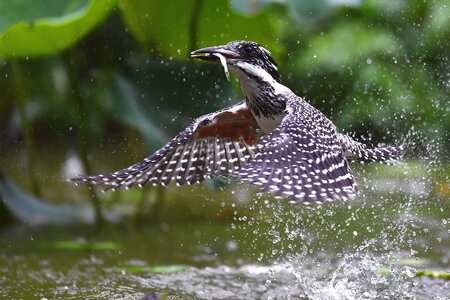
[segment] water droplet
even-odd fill
[[[237,249],[238,251],[238,246],[237,242],[233,240],[229,240],[226,244],[226,247],[227,251],[232,252],[236,251]]]

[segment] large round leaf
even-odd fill
[[[0,57],[19,56],[34,56],[47,54],[51,54],[69,47],[79,40],[95,26],[104,19],[115,5],[116,0],[82,0],[60,1],[53,0],[49,1],[38,0],[34,1],[12,0],[0,2]]]
[[[265,11],[257,15],[247,16],[239,14],[231,9],[229,1],[224,0],[210,1],[186,0],[161,1],[156,0],[119,0],[119,5],[125,22],[132,33],[141,44],[150,49],[157,49],[165,54],[175,57],[186,57],[190,47],[199,47],[225,43],[232,40],[245,39],[256,41],[266,46],[275,52],[279,51],[278,42],[278,26],[274,16]]]
[[[386,31],[368,28],[365,24],[357,22],[348,22],[335,25],[330,32],[313,37],[308,43],[308,47],[305,52],[301,52],[297,60],[297,68],[311,69],[317,67],[325,67],[338,70],[355,63],[362,59],[370,61],[372,56],[380,54],[393,55],[399,50],[399,45],[396,39],[391,33]]]

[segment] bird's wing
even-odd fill
[[[279,126],[270,133],[262,137],[257,144],[255,158],[231,174],[245,182],[259,186],[263,191],[271,192],[278,197],[286,197],[294,201],[299,201],[307,203],[314,202],[330,201],[336,199],[345,199],[353,197],[356,192],[356,186],[336,138],[336,130],[333,124],[317,110],[305,102],[297,99],[287,101],[286,114]]]
[[[198,118],[163,147],[140,162],[129,167],[110,174],[74,178],[70,180],[76,183],[87,183],[107,189],[126,188],[147,184],[158,185],[165,185],[173,181],[180,185],[198,183],[210,176],[217,174],[226,175],[234,169],[239,167],[254,156],[254,146],[256,139],[257,124],[245,102],[241,102],[233,106]]]

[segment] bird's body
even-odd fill
[[[228,108],[199,117],[165,146],[142,161],[125,169],[106,175],[74,178],[74,181],[99,185],[108,188],[126,188],[136,185],[140,186],[146,184],[165,185],[173,181],[180,185],[198,183],[211,176],[220,175],[235,177],[244,182],[259,186],[262,190],[270,192],[277,196],[307,203],[314,201],[319,202],[327,200],[344,199],[354,196],[356,192],[356,185],[349,169],[346,157],[350,156],[369,161],[382,161],[399,159],[403,151],[402,147],[383,147],[370,149],[346,135],[338,133],[333,123],[323,114],[280,82],[277,66],[266,49],[253,42],[237,41],[223,46],[200,49],[192,53],[193,57],[211,60],[218,57],[222,63],[224,60],[240,81],[245,100]]]

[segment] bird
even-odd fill
[[[228,78],[229,71],[237,77],[245,99],[229,107],[198,117],[164,146],[141,161],[121,170],[106,175],[82,176],[71,179],[75,184],[84,183],[108,189],[126,189],[136,186],[141,187],[147,184],[164,186],[174,181],[177,185],[196,184],[215,176],[224,176],[258,187],[260,191],[270,193],[276,198],[285,198],[293,202],[299,202],[307,204],[355,198],[357,191],[357,187],[349,166],[349,159],[355,159],[367,162],[389,162],[401,160],[405,146],[381,146],[372,148],[355,140],[347,134],[339,132],[331,120],[302,97],[298,96],[282,83],[278,66],[269,50],[255,42],[240,40],[217,46],[203,48],[190,53],[191,58],[222,64]]]

